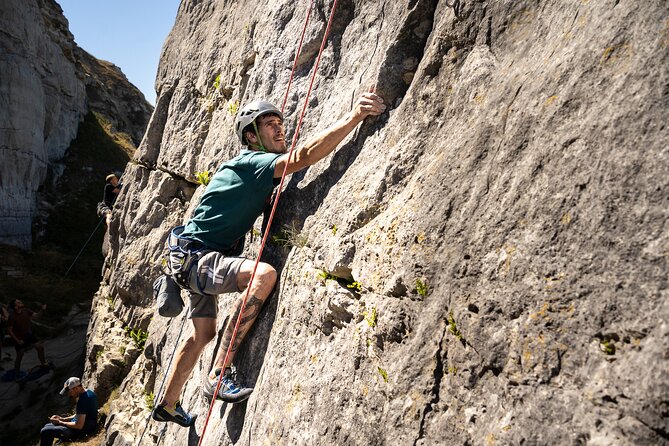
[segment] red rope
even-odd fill
[[[303,41],[309,20],[312,7],[313,7],[314,0],[311,0],[302,32],[298,46],[297,52],[294,61],[291,73],[281,109],[282,114],[283,114],[292,82],[296,68],[299,56],[301,52]]]
[[[322,42],[302,110],[296,129],[288,156],[288,161],[285,165],[281,178],[277,193],[268,221],[267,227],[261,243],[259,251],[245,295],[235,325],[234,329],[226,354],[223,365],[227,364],[238,330],[250,291],[262,253],[264,249],[269,232],[275,213],[289,165],[299,134],[301,126],[308,104],[313,85],[318,69],[323,51],[327,41],[337,4],[339,0],[334,0],[326,30]],[[212,399],[198,444],[198,446],[201,446],[206,430],[221,383],[225,371],[221,371]]]

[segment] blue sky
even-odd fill
[[[150,103],[155,105],[155,78],[162,46],[174,23],[180,0],[55,0],[60,4],[69,23],[69,28],[79,46],[97,58],[109,61],[120,67],[130,82],[140,89]]]

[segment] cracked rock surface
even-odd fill
[[[354,97],[374,84],[389,106],[387,114],[363,123],[330,157],[288,179],[271,233],[277,236],[263,256],[281,272],[280,282],[238,356],[238,368],[255,391],[247,403],[235,406],[215,404],[203,445],[311,445],[566,444],[629,445],[669,443],[669,342],[667,272],[669,248],[669,137],[669,6],[661,0],[637,3],[613,1],[531,1],[341,0],[302,130],[302,141],[349,110]],[[111,230],[111,248],[96,305],[106,306],[105,295],[119,303],[88,328],[98,347],[116,324],[149,330],[147,346],[121,384],[120,397],[112,402],[105,445],[136,444],[148,423],[143,394],[158,393],[175,345],[191,333],[190,322],[154,315],[151,292],[167,232],[189,217],[202,193],[195,173],[213,169],[240,150],[232,128],[236,108],[254,98],[282,102],[308,2],[233,2],[184,0],[163,51],[157,79],[158,101],[144,139],[126,173],[126,185]],[[142,444],[197,444],[208,406],[200,391],[200,381],[210,368],[218,344],[215,340],[206,349],[182,393],[183,406],[201,415],[193,429],[149,423]],[[331,5],[317,0],[286,109],[286,125],[293,132]],[[245,254],[252,258],[259,249],[258,235],[248,235]],[[219,327],[223,326],[232,299],[220,296]]]

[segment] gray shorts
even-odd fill
[[[189,291],[190,299],[189,318],[216,318],[218,305],[217,295],[222,294],[242,291],[237,287],[237,278],[243,262],[248,259],[241,257],[227,257],[218,251],[207,251],[199,260],[196,267],[194,266],[189,278],[191,290],[202,290],[205,294]]]

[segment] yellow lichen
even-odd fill
[[[544,105],[547,106],[551,105],[552,103],[558,99],[558,96],[556,95],[552,95],[545,100]]]

